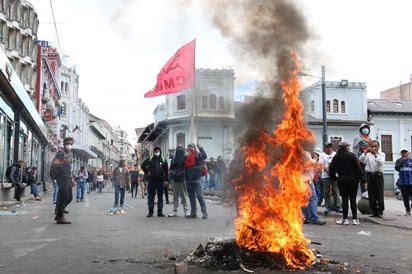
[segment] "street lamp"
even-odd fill
[[[325,73],[325,67],[326,66],[322,65],[321,70],[322,80],[321,78],[322,83],[321,85],[322,93],[322,121],[323,129],[322,136],[323,146],[325,149],[325,145],[328,139],[327,132],[327,126],[326,107],[326,92]]]
[[[322,101],[322,128],[323,126],[322,132],[322,136],[323,148],[325,148],[325,145],[328,140],[327,129],[327,125],[326,106],[326,91],[325,72],[325,67],[323,64],[321,67],[321,77],[316,76],[304,73],[305,72],[300,72],[299,75],[303,76],[307,76],[316,78],[321,79],[321,83]]]

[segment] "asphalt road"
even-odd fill
[[[82,203],[73,202],[67,209],[71,212],[66,216],[73,223],[69,225],[57,225],[54,221],[54,206],[51,201],[51,194],[46,194],[41,202],[27,201],[23,207],[11,206],[0,210],[0,273],[175,273],[175,263],[184,261],[200,244],[204,245],[208,242],[234,238],[233,220],[236,214],[234,208],[221,205],[217,199],[207,199],[209,219],[184,219],[180,210],[180,217],[168,218],[146,218],[147,211],[146,200],[141,198],[131,198],[128,193],[123,215],[110,215],[106,214],[113,204],[113,193],[93,193]],[[311,225],[303,225],[305,237],[321,245],[311,244],[311,248],[316,249],[322,257],[319,263],[308,269],[293,273],[410,273],[412,258],[410,249],[412,242],[412,230],[386,226],[363,221],[360,226],[339,226],[334,223],[334,216],[323,217],[327,222],[325,226]],[[213,270],[189,262],[187,266],[190,273],[221,273],[225,271]],[[268,273],[291,272],[288,270],[275,270],[262,267],[253,269],[255,273]],[[170,213],[173,205],[165,205],[164,214]],[[227,273],[246,273],[240,269]]]

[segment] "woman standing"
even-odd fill
[[[337,180],[340,194],[342,198],[343,216],[341,220],[336,221],[337,224],[344,225],[349,225],[348,212],[349,205],[348,200],[350,200],[352,215],[352,225],[360,225],[359,221],[357,217],[357,206],[356,197],[358,190],[359,180],[364,176],[358,159],[355,154],[349,151],[350,145],[346,142],[339,142],[339,148],[329,167],[329,175],[332,180]]]

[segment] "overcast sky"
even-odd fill
[[[164,102],[165,96],[144,99],[142,95],[154,86],[157,74],[163,65],[179,47],[196,38],[196,68],[233,68],[236,75],[236,85],[258,78],[261,73],[232,54],[233,50],[233,41],[222,36],[222,32],[212,25],[206,0],[69,0],[52,0],[57,29],[57,36],[55,29],[49,0],[30,0],[38,13],[40,24],[38,36],[39,40],[48,40],[66,56],[65,60],[68,67],[75,66],[80,78],[80,86],[79,95],[93,114],[107,121],[114,127],[120,126],[128,132],[130,141],[135,142],[134,128],[144,127],[154,121],[153,112],[157,104]],[[326,65],[326,80],[337,81],[344,79],[357,82],[365,82],[367,86],[368,98],[379,98],[380,91],[408,82],[412,73],[412,48],[409,19],[412,8],[412,1],[406,0],[377,1],[369,0],[295,0],[297,9],[303,15],[310,30],[310,40],[304,45],[305,55],[300,57],[303,64],[305,73],[320,76],[320,65]],[[317,78],[303,80],[305,84],[312,84]],[[248,0],[235,0],[240,4]],[[242,22],[242,18],[232,18],[237,21]],[[226,14],[230,18],[230,9]]]

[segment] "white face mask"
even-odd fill
[[[364,128],[361,130],[362,134],[367,135],[369,134],[369,130],[366,128]]]
[[[65,145],[65,149],[68,151],[70,151],[72,149],[72,145]]]
[[[157,157],[161,156],[160,155],[160,154],[161,153],[157,152],[153,154]]]

